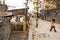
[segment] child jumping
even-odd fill
[[[55,28],[55,24],[53,23],[55,23],[55,19],[52,19],[52,22],[50,31],[52,31],[53,28],[55,32],[57,32]]]

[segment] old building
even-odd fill
[[[24,15],[25,13],[25,8],[21,8],[23,9],[18,9],[8,10],[8,12],[12,12],[13,15]]]

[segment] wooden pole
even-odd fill
[[[25,5],[25,13],[23,17],[23,37],[26,38],[27,37],[27,33],[26,29],[27,25],[26,27],[27,23],[27,15],[28,11],[27,4],[28,6],[28,0],[26,0],[27,2],[26,4],[25,2],[26,7]]]

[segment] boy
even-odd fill
[[[50,31],[52,31],[53,28],[55,32],[57,32],[55,28],[55,24],[53,23],[55,23],[55,19],[52,19],[52,22]]]
[[[36,19],[36,29],[38,26],[38,19]]]

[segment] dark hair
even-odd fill
[[[35,20],[38,21],[38,19]]]
[[[53,22],[55,22],[55,19],[52,19]]]

